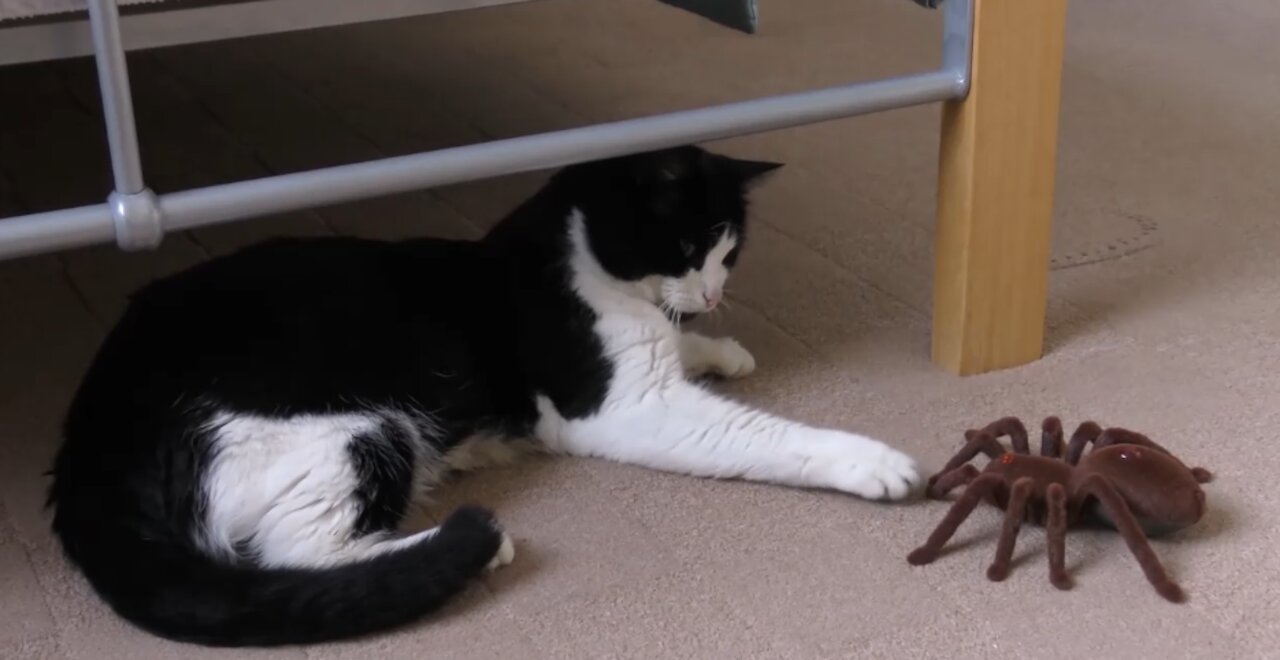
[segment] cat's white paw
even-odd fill
[[[751,374],[756,368],[756,362],[751,353],[735,340],[728,337],[715,339],[707,361],[707,371],[728,378],[740,378]]]
[[[921,480],[915,459],[880,442],[857,437],[845,450],[822,458],[829,462],[824,469],[831,487],[871,500],[900,500],[906,497]]]
[[[716,340],[718,356],[713,368],[715,372],[725,377],[734,378],[744,377],[754,372],[756,365],[755,359],[750,352],[734,339],[726,337]]]
[[[508,533],[502,532],[500,545],[494,556],[486,567],[486,571],[494,571],[511,563],[514,559],[515,553],[514,544]]]

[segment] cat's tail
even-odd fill
[[[70,551],[100,595],[124,618],[153,633],[174,640],[217,646],[267,646],[310,643],[353,637],[388,629],[417,620],[443,604],[492,563],[504,563],[511,560],[510,542],[487,510],[468,507],[456,510],[433,535],[411,546],[355,562],[315,569],[259,568],[224,564],[191,549],[137,539],[127,541],[95,539],[110,546],[89,548],[81,557]]]

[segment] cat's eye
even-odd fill
[[[680,247],[682,252],[685,257],[691,257],[695,251],[695,247],[693,243],[683,239],[680,243]]]

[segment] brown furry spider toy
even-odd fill
[[[987,571],[988,579],[999,582],[1008,575],[1016,538],[1023,520],[1046,526],[1050,582],[1059,589],[1069,589],[1072,583],[1064,568],[1066,528],[1089,519],[1118,530],[1156,592],[1173,603],[1184,599],[1180,586],[1169,578],[1146,538],[1194,525],[1205,513],[1205,494],[1200,485],[1213,479],[1205,468],[1190,468],[1144,435],[1117,427],[1104,430],[1091,421],[1080,424],[1064,451],[1062,423],[1054,416],[1043,421],[1040,456],[1030,455],[1026,427],[1016,418],[1007,416],[980,430],[966,431],[966,444],[928,484],[927,496],[938,500],[960,485],[966,488],[923,546],[910,553],[907,561],[913,565],[929,564],[982,500],[1006,511],[994,559]],[[968,463],[980,452],[992,459],[983,472]],[[1001,446],[998,437],[1009,435],[1013,452]],[[1092,442],[1093,448],[1086,456],[1083,450]]]

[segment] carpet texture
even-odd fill
[[[731,308],[706,330],[736,336],[755,353],[761,369],[725,392],[778,413],[888,439],[936,469],[960,445],[963,429],[1010,413],[1034,421],[1047,414],[1138,428],[1219,477],[1208,486],[1210,513],[1201,524],[1154,546],[1190,598],[1176,607],[1156,597],[1118,537],[1101,532],[1071,534],[1066,552],[1076,588],[1063,594],[1048,584],[1042,532],[1025,529],[1010,579],[996,585],[984,577],[1000,520],[992,510],[976,513],[938,563],[914,569],[904,559],[946,511],[944,503],[872,504],[836,494],[686,478],[596,461],[544,460],[469,476],[444,488],[422,525],[463,501],[491,505],[517,539],[517,560],[430,621],[379,637],[340,644],[233,654],[173,645],[133,630],[104,607],[58,554],[42,504],[61,414],[94,349],[132,289],[154,277],[273,235],[475,236],[540,183],[545,174],[505,178],[171,235],[158,251],[131,255],[100,247],[0,264],[0,657],[7,658],[1162,658],[1270,658],[1280,643],[1280,556],[1275,553],[1280,496],[1266,485],[1279,472],[1280,232],[1280,67],[1280,5],[1270,0],[1132,2],[1073,0],[1069,15],[1046,356],[1022,368],[960,380],[930,365],[928,344],[938,107],[924,107],[726,141],[715,149],[789,163],[756,196],[754,233],[731,285]],[[142,53],[131,56],[147,173],[157,191],[171,190],[930,68],[938,61],[938,16],[904,0],[763,2],[759,34],[750,37],[658,3],[545,0],[511,7]],[[0,112],[0,216],[100,201],[108,180],[90,60],[0,69]]]

